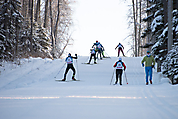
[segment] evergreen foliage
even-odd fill
[[[39,20],[43,18],[44,17],[40,15],[40,10],[45,11],[41,9],[39,5],[35,12],[35,6],[33,9],[32,3],[29,1],[15,0],[2,0],[4,1],[0,1],[0,62],[5,61],[14,61],[19,59],[20,58],[38,57],[47,58],[60,58],[69,42],[72,38],[70,36],[69,32],[69,28],[72,24],[72,20],[71,15],[72,15],[70,3],[69,1],[62,1],[58,0],[57,8],[58,7],[60,8],[57,12],[56,9],[56,4],[57,3],[53,2],[55,7],[54,6],[53,12],[57,13],[58,12],[60,17],[59,21],[55,24],[51,24],[54,26],[56,25],[56,30],[51,32],[55,32],[55,36],[50,36],[50,24],[47,24],[46,25],[44,29],[43,24],[43,20]],[[46,11],[48,11],[48,0],[46,0],[45,5],[46,3],[45,7]],[[55,37],[55,45],[52,45],[52,37]],[[49,13],[50,12],[46,12],[48,16],[46,20],[46,24],[49,20]],[[53,20],[55,21],[57,17],[55,14]],[[36,1],[40,4],[40,0]],[[21,6],[21,2],[23,3],[23,7]],[[32,8],[34,13],[32,13],[31,14]],[[24,16],[21,15],[23,14]]]
[[[162,70],[163,74],[164,74],[168,77],[174,82],[171,83],[178,83],[178,43],[177,45],[173,46],[172,50],[169,51],[166,58],[162,64]]]
[[[173,17],[172,21],[173,27],[172,25],[173,35],[173,48],[172,50],[168,52],[167,48],[168,34],[168,23],[166,24],[164,24],[164,12],[163,5],[162,1],[156,0],[154,1],[150,1],[150,2],[152,5],[145,11],[150,12],[150,15],[147,17],[143,19],[143,21],[148,22],[150,22],[150,27],[146,28],[143,33],[142,36],[142,38],[146,37],[149,34],[151,34],[151,38],[154,39],[155,42],[152,48],[152,54],[155,58],[156,62],[158,62],[160,63],[162,67],[163,73],[173,81],[173,83],[177,82],[178,78],[177,73],[178,75],[178,67],[177,63],[178,59],[177,55],[178,56],[177,52],[178,52],[177,46],[178,42],[178,13],[177,9],[174,9],[172,13],[173,13]]]
[[[20,2],[17,0],[4,0],[6,1],[1,1],[0,12],[0,46],[0,59],[3,60],[1,59],[9,60],[13,60],[17,52],[17,47],[16,47],[18,43],[19,33],[20,28],[22,25],[23,20],[22,22],[23,17],[19,11],[20,7]]]

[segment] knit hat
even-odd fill
[[[68,56],[69,57],[72,55],[69,53]]]
[[[147,51],[147,53],[150,53],[150,51]]]

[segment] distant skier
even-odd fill
[[[95,45],[96,47],[96,51],[98,52],[97,57],[98,59],[98,53],[100,55],[100,59],[102,59],[102,56],[101,55],[103,51],[102,50],[103,47],[101,43],[97,41],[95,41],[97,42],[93,44],[92,49]]]
[[[64,81],[66,80],[66,76],[70,68],[71,70],[72,68],[73,73],[72,80],[76,80],[75,77],[75,69],[73,65],[73,58],[76,59],[77,59],[77,54],[75,54],[75,57],[71,56],[70,52],[68,55],[68,56],[65,61],[67,62],[67,67],[64,75],[64,79],[61,80]]]
[[[120,54],[120,50],[122,52],[123,56],[125,56],[123,50],[124,48],[122,44],[120,43],[116,46],[115,51],[118,46],[118,58]]]
[[[90,63],[92,59],[93,56],[94,58],[94,64],[98,64],[96,62],[96,51],[94,47],[92,50],[91,48],[91,55],[88,63],[86,64],[90,64]]]
[[[125,72],[126,68],[126,66],[124,62],[122,62],[122,58],[119,58],[119,61],[116,62],[113,67],[116,67],[116,77],[115,86],[118,82],[118,77],[119,75],[119,80],[121,86],[122,84],[122,78],[123,68]]]
[[[154,68],[155,62],[154,58],[150,53],[150,51],[147,51],[147,55],[145,56],[141,62],[143,67],[145,66],[146,80],[146,85],[148,85],[148,76],[150,76],[150,84],[152,84],[152,68]],[[145,65],[144,63],[145,61]]]

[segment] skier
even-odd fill
[[[118,81],[118,77],[119,75],[119,80],[121,86],[122,84],[122,79],[123,67],[125,72],[126,68],[126,66],[124,62],[122,62],[122,58],[119,58],[119,61],[116,62],[113,67],[116,67],[116,78],[115,85],[116,85]]]
[[[77,59],[77,54],[75,54],[75,57],[71,56],[70,52],[68,55],[68,56],[65,61],[67,62],[67,67],[64,75],[64,79],[61,80],[64,81],[66,80],[66,76],[70,68],[71,70],[72,68],[73,73],[72,80],[76,80],[75,77],[75,69],[73,65],[73,58],[76,59]]]
[[[123,50],[124,48],[122,44],[120,43],[116,46],[115,51],[118,46],[118,58],[120,54],[120,50],[122,52],[123,56],[125,56]]]
[[[96,62],[96,51],[94,47],[92,50],[91,48],[91,55],[88,63],[86,64],[90,64],[92,57],[94,57],[94,64],[98,64]]]
[[[152,84],[152,68],[154,68],[155,62],[154,58],[151,54],[150,56],[150,51],[147,51],[147,55],[145,56],[141,62],[143,67],[145,66],[146,80],[146,85],[148,85],[148,76],[150,76],[150,84]],[[145,61],[145,65],[144,63]]]
[[[102,55],[102,49],[103,47],[101,43],[97,41],[95,41],[97,42],[93,44],[92,49],[95,45],[96,47],[96,51],[100,54],[100,58],[102,61],[101,53]],[[97,53],[97,57],[98,59],[98,55]]]

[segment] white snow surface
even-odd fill
[[[157,73],[155,68],[153,71],[153,84],[146,86],[145,83],[145,76],[144,69],[141,65],[142,57],[138,58],[124,57],[122,58],[126,65],[127,66],[126,73],[128,84],[126,84],[126,80],[124,74],[122,77],[123,81],[123,85],[110,85],[111,78],[114,70],[112,66],[119,59],[115,57],[98,60],[98,65],[87,65],[82,63],[88,61],[88,57],[84,57],[80,56],[76,61],[74,58],[74,65],[77,71],[76,78],[81,81],[58,82],[54,80],[58,79],[62,79],[66,66],[63,67],[64,63],[64,59],[54,60],[35,58],[25,59],[21,60],[22,65],[18,66],[12,64],[6,63],[5,67],[1,67],[0,84],[0,119],[120,119],[178,119],[178,86],[169,84],[168,79],[163,77],[161,73]],[[71,80],[72,71],[68,71],[67,80]],[[115,80],[115,74],[112,83],[113,84]],[[62,67],[61,73],[58,73]],[[53,78],[56,76],[57,74],[57,78]]]

